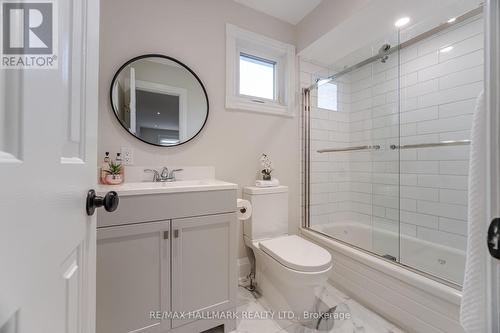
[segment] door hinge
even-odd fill
[[[168,238],[169,240],[169,231],[164,231],[163,235],[163,239],[167,240]]]

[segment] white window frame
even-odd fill
[[[295,46],[275,40],[240,28],[227,23],[226,28],[226,108],[233,110],[242,110],[291,117],[295,116]],[[239,66],[241,53],[272,61],[276,63],[275,70],[275,100],[267,99],[253,96],[241,95],[239,92]]]
[[[239,96],[250,98],[262,99],[271,102],[275,102],[280,99],[279,93],[282,88],[281,85],[282,83],[280,79],[279,72],[280,74],[279,65],[279,59],[274,58],[276,57],[268,56],[264,57],[255,55],[250,53],[250,51],[244,48],[240,48],[238,52],[238,65],[237,63],[238,71],[236,80],[237,88],[237,92]],[[241,62],[241,56],[243,55],[249,57],[249,58],[253,57],[258,59],[262,59],[263,62],[267,61],[274,63],[273,70],[274,68],[274,85],[273,90],[274,88],[273,94],[276,99],[266,99],[266,98],[249,95],[241,94],[240,89],[241,78],[239,74],[239,65]]]

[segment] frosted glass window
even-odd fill
[[[239,94],[273,100],[277,99],[275,95],[276,66],[276,62],[242,53],[240,54],[239,71]]]
[[[338,111],[337,102],[338,104],[337,91],[337,84],[334,82],[326,79],[318,81],[318,98],[317,103],[319,108],[326,109],[334,111]]]

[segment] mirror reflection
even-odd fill
[[[147,143],[160,146],[175,146],[188,141],[198,134],[205,124],[208,114],[208,98],[205,90],[200,80],[188,67],[176,60],[165,56],[157,55],[146,55],[131,60],[121,67],[114,77],[111,88],[111,101],[114,113],[122,125],[130,134]]]

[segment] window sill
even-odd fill
[[[265,114],[284,117],[291,118],[295,116],[294,110],[289,106],[275,104],[269,103],[263,103],[263,104],[255,102],[242,98],[232,98],[228,97],[226,100],[226,109],[230,109],[236,111],[247,111]]]

